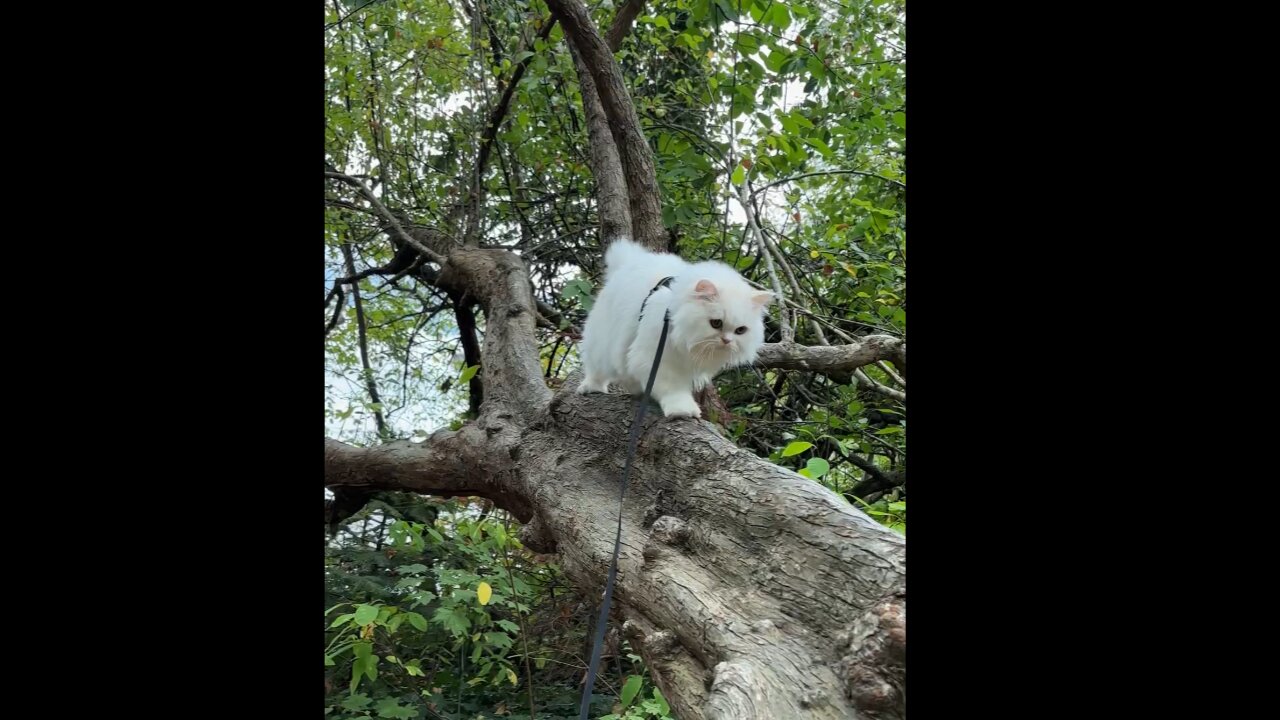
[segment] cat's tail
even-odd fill
[[[626,237],[619,237],[609,244],[605,254],[605,262],[607,271],[611,273],[641,260],[650,253],[644,248]]]

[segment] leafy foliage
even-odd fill
[[[721,258],[764,287],[779,286],[791,303],[775,309],[767,328],[770,342],[782,339],[783,312],[799,344],[845,343],[871,333],[906,337],[905,0],[661,0],[647,3],[617,54],[656,162],[664,221],[680,254],[690,259]],[[556,388],[577,365],[577,335],[601,280],[598,228],[581,91],[559,26],[544,34],[548,10],[540,0],[492,0],[480,6],[436,0],[325,1],[325,151],[327,167],[363,181],[381,201],[414,221],[518,252],[530,268],[536,297],[560,318],[540,336],[546,382]],[[555,566],[521,547],[512,518],[482,502],[379,494],[337,525],[326,543],[326,714],[333,718],[527,717],[530,682],[539,717],[574,717],[590,612]],[[350,185],[327,181],[325,218],[326,434],[357,444],[412,437],[465,422],[471,390],[483,386],[485,373],[473,351],[483,341],[484,319],[414,268],[392,269],[398,256],[383,219]],[[906,385],[893,366],[876,364],[844,377],[801,371],[739,369],[720,376],[716,386],[727,412],[715,418],[736,442],[835,491],[889,527],[906,532]],[[607,717],[668,718],[667,703],[623,645],[597,690],[596,708]],[[483,171],[476,172],[482,137],[499,99],[521,69]],[[607,29],[621,0],[606,0],[591,11],[599,27]],[[760,232],[747,227],[739,192],[754,206]],[[481,190],[473,220],[466,210],[473,186]]]

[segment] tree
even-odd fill
[[[837,397],[856,415],[872,397],[884,400],[882,436],[857,427],[858,448],[837,433],[786,443],[786,458],[819,448],[801,475],[758,454],[779,437],[748,437],[752,420],[712,387],[701,399],[712,421],[647,417],[626,502],[615,614],[679,718],[905,717],[905,542],[816,478],[835,474],[828,458],[847,459],[848,497],[904,492],[905,468],[899,461],[906,370],[901,141],[868,141],[904,124],[899,75],[856,78],[881,95],[867,108],[860,93],[831,79],[862,65],[838,58],[844,47],[876,44],[870,72],[886,64],[880,33],[902,20],[894,4],[867,3],[861,21],[797,4],[674,1],[645,19],[646,32],[681,27],[679,52],[627,51],[627,62],[641,72],[677,55],[698,65],[650,98],[629,87],[615,56],[645,4],[627,0],[603,35],[581,0],[548,0],[549,15],[536,4],[466,5],[467,44],[449,35],[448,6],[421,5],[441,32],[417,36],[430,23],[397,23],[398,6],[329,44],[327,133],[327,220],[344,262],[326,297],[326,338],[349,310],[364,384],[380,441],[363,447],[326,438],[325,483],[351,511],[375,491],[486,498],[522,522],[519,538],[532,551],[558,555],[563,570],[583,588],[601,588],[611,555],[618,486],[633,406],[625,396],[575,395],[576,376],[558,387],[547,381],[560,348],[576,339],[573,309],[589,302],[589,284],[563,279],[566,264],[597,271],[601,249],[581,229],[598,227],[601,245],[624,233],[657,251],[716,241],[715,226],[696,226],[700,211],[718,207],[724,174],[743,215],[743,241],[725,254],[786,298],[756,367],[781,388],[782,371],[798,371],[812,387],[793,381],[786,403],[811,411]],[[451,310],[458,331],[468,391],[467,421],[418,441],[392,438],[370,347],[361,283],[376,277],[421,307],[417,328]],[[783,112],[781,132],[758,131],[755,152],[738,153],[735,135],[760,98],[778,95],[761,83],[760,56],[774,73],[806,73],[810,108],[847,103],[865,115],[849,129],[820,128],[803,112]],[[703,126],[655,134],[663,104],[688,89],[689,77],[724,77],[701,48],[717,39],[734,56],[727,108],[728,143]],[[779,211],[762,200],[772,188],[839,181],[814,203],[789,193],[784,211],[803,235],[802,213],[821,216],[830,232],[808,256],[769,220]],[[574,198],[582,222],[553,233],[529,211],[577,193],[586,166],[594,180],[595,223],[584,197]],[[433,72],[422,48],[447,50],[451,45],[467,62],[500,78],[491,95],[480,69],[470,89],[448,72]],[[396,99],[417,98],[431,85],[442,95],[470,95],[469,112],[424,117]],[[588,141],[584,168],[574,168],[577,116],[565,98],[579,102]],[[536,96],[542,120],[523,118],[515,103]],[[824,302],[823,282],[839,286],[850,303]],[[353,10],[334,7],[331,23],[354,23]],[[479,138],[468,164],[456,137]],[[579,89],[575,97],[558,62],[573,68]],[[713,31],[737,19],[734,41]],[[814,259],[823,270],[808,278],[801,265]],[[647,134],[636,104],[652,109]],[[542,164],[524,151],[541,141]],[[520,239],[495,242],[493,227]],[[715,110],[681,119],[708,123]],[[566,118],[569,125],[557,139],[551,125]],[[863,294],[870,310],[847,310]],[[431,167],[429,189],[416,167]],[[555,336],[549,358],[539,342]],[[549,60],[558,41],[569,51]],[[673,194],[664,207],[662,177]],[[483,311],[483,341],[474,309]]]

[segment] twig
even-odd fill
[[[794,342],[794,330],[787,316],[788,314],[782,303],[785,299],[774,262],[772,254],[767,249],[768,245],[754,212],[753,206],[748,197],[745,184],[738,187],[738,198],[744,209],[748,226],[758,242],[766,250],[763,254],[768,274],[771,279],[774,293],[779,301],[779,319],[781,327],[782,342],[787,343]]]
[[[894,185],[905,190],[906,188],[905,184],[870,172],[854,170],[833,170],[831,171],[821,171],[806,173],[799,175],[774,181],[763,186],[754,192],[753,195],[761,193],[773,187],[808,177],[843,174],[852,174],[867,177],[873,177]]]
[[[332,170],[325,171],[325,177],[339,180],[355,187],[365,199],[369,201],[383,218],[389,223],[400,239],[414,248],[433,261],[439,264],[444,264],[447,258],[432,250],[418,240],[407,233],[393,214],[372,192],[364,183],[346,174]]]

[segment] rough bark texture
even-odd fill
[[[612,52],[591,20],[587,10],[580,0],[549,0],[548,5],[559,19],[569,40],[580,57],[579,68],[586,66],[605,113],[627,183],[633,236],[637,242],[657,250],[666,249],[666,233],[662,223],[660,197],[652,152],[641,131],[638,117]]]
[[[638,645],[680,718],[791,718],[903,717],[905,710],[905,542],[823,487],[732,445],[701,421],[657,417],[647,420],[626,505],[616,602],[627,635]],[[331,441],[326,443],[326,483],[446,495],[479,495],[507,508],[528,525],[521,538],[536,552],[559,553],[564,571],[584,586],[599,585],[607,570],[612,544],[612,527],[632,405],[624,396],[578,396],[569,387],[541,406],[535,403],[518,415],[488,409],[478,421],[455,433],[440,433],[420,445],[398,443],[362,450]]]
[[[732,445],[703,420],[665,419],[656,409],[645,423],[626,503],[614,616],[655,673],[658,684],[682,720],[761,720],[905,717],[905,540],[816,483]],[[399,441],[365,449],[326,439],[325,482],[329,488],[486,497],[525,522],[520,538],[533,551],[559,554],[563,568],[580,586],[602,588],[613,548],[613,521],[634,401],[623,395],[575,395],[576,376],[555,395],[546,387],[538,360],[535,325],[538,314],[526,267],[517,255],[501,250],[466,247],[436,229],[413,227],[406,215],[385,208],[356,179],[330,171],[325,175],[355,185],[388,222],[393,238],[441,267],[417,269],[419,277],[482,307],[486,320],[481,359],[484,394],[478,418],[456,431],[440,431],[422,443]],[[653,161],[617,66],[580,0],[548,0],[570,40],[583,87],[604,228],[633,228],[635,239],[656,250],[666,249]],[[845,346],[809,347],[786,343],[765,345],[757,365],[848,375],[866,364],[888,359],[905,376],[905,341],[873,335]]]
[[[763,367],[814,371],[826,373],[846,374],[878,361],[889,360],[895,364],[902,375],[906,375],[906,341],[886,335],[873,335],[862,338],[860,343],[844,345],[818,346],[805,346],[793,343],[767,343],[761,347],[756,364]]]
[[[661,418],[657,412],[647,419],[626,504],[616,608],[627,633],[654,669],[658,683],[681,718],[899,718],[905,714],[905,541],[821,486],[732,445],[701,420]],[[397,442],[363,450],[327,439],[325,456],[326,486],[487,497],[527,524],[522,538],[533,551],[559,553],[564,570],[581,586],[601,586],[612,550],[612,524],[633,402],[623,395],[575,395],[573,381],[554,397],[543,383],[536,356],[532,293],[522,261],[511,252],[453,247],[440,274],[441,285],[465,291],[480,301],[487,318],[482,369],[486,395],[480,418],[456,432],[440,432],[421,444]],[[784,362],[870,363],[892,353],[845,349],[858,359],[824,357],[828,348],[792,347],[771,350]],[[801,358],[822,349],[823,357]]]
[[[631,232],[632,223],[628,197],[628,190],[617,149],[611,134],[608,121],[596,90],[595,83],[574,46],[570,43],[569,48],[579,80],[587,124],[590,149],[590,162],[596,186],[596,195],[602,245]]]

